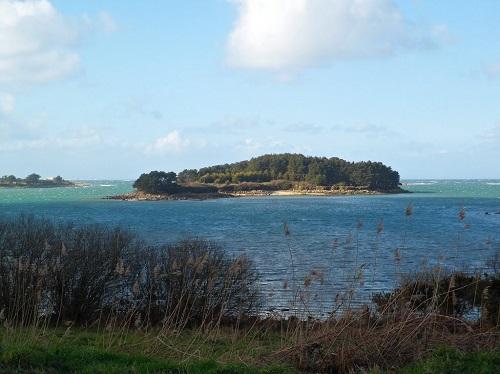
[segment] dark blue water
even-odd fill
[[[211,239],[223,244],[234,255],[245,253],[254,261],[262,276],[262,284],[271,304],[284,307],[284,295],[290,295],[292,286],[304,288],[304,279],[313,271],[311,287],[307,287],[307,297],[325,304],[326,310],[336,294],[353,285],[359,298],[366,299],[373,292],[389,289],[402,274],[424,268],[439,267],[487,271],[487,263],[500,249],[500,213],[500,186],[497,181],[449,181],[445,182],[416,182],[406,187],[417,192],[412,194],[334,197],[265,197],[191,201],[131,202],[100,200],[102,196],[130,189],[130,182],[121,182],[93,184],[86,189],[18,190],[0,191],[0,215],[28,213],[57,220],[127,227],[151,243],[161,243],[196,237]],[[465,210],[465,218],[461,221],[458,214],[462,206]],[[407,216],[404,209],[412,203],[412,214]],[[286,221],[291,235],[286,236],[283,229]],[[283,285],[286,280],[289,284],[286,291]]]

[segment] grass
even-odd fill
[[[222,336],[218,345],[211,342],[201,342],[191,350],[197,352],[196,357],[183,355],[181,350],[187,347],[192,338],[186,331],[183,336],[167,338],[169,346],[150,340],[147,334],[131,333],[119,341],[106,334],[87,331],[74,331],[55,329],[38,331],[30,330],[11,332],[3,331],[0,346],[0,373],[172,373],[277,373],[294,373],[293,369],[276,362],[267,362],[261,358],[258,350],[246,349],[246,356],[237,361],[238,350],[245,348],[241,345],[235,348],[230,344],[230,336]],[[243,364],[241,360],[253,362],[253,364]]]
[[[132,332],[119,341],[113,339],[108,335],[87,330],[74,330],[52,329],[43,331],[27,329],[13,332],[2,330],[0,348],[0,373],[177,373],[233,373],[256,374],[261,373],[276,374],[297,373],[294,369],[281,363],[277,359],[271,360],[273,349],[278,342],[269,338],[257,340],[239,339],[237,344],[231,344],[234,340],[232,334],[227,331],[215,339],[197,343],[191,350],[196,357],[182,353],[183,349],[189,349],[194,335],[185,330],[182,335],[165,338],[169,347],[150,340],[150,335]],[[428,357],[398,370],[389,371],[371,370],[370,374],[394,373],[399,374],[491,374],[500,372],[500,349],[488,351],[479,351],[464,353],[456,349],[443,347],[438,349]]]
[[[398,371],[397,374],[488,374],[500,373],[500,350],[463,353],[455,349],[447,348],[441,348],[430,357]]]

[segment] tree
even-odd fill
[[[306,173],[305,172],[306,167],[305,162],[305,156],[298,154],[299,155],[294,154],[289,157],[287,173],[289,180],[294,181],[303,181]]]
[[[35,173],[28,175],[25,179],[26,183],[29,185],[37,184],[40,180],[41,176]]]
[[[183,183],[187,183],[196,182],[199,177],[198,172],[198,170],[194,169],[186,169],[179,173],[177,177],[178,182]]]
[[[292,183],[306,181],[313,185],[331,186],[337,184],[352,186],[362,186],[374,190],[389,190],[399,188],[399,174],[380,162],[349,162],[336,157],[329,158],[323,157],[307,157],[301,154],[283,153],[285,154],[269,154],[253,158],[249,160],[228,164],[215,165],[198,169],[185,170],[178,174],[178,182],[186,184],[196,182],[211,184],[238,183],[250,182],[263,183],[279,180],[286,180]],[[153,171],[150,176],[136,183],[141,189],[153,191],[174,190],[181,187],[174,183],[167,184],[149,179],[156,178],[152,173],[161,173]]]
[[[60,176],[56,176],[53,180],[55,183],[60,184],[64,182],[64,179]]]
[[[1,183],[14,184],[17,180],[17,178],[13,175],[5,175],[1,177],[0,180]]]
[[[157,194],[170,193],[174,193],[178,191],[179,187],[177,183],[177,176],[175,172],[153,171],[147,174],[143,173],[134,183],[133,187],[140,191],[147,193]]]
[[[323,172],[319,162],[315,161],[309,164],[308,171],[307,175],[305,176],[305,180],[316,185],[325,185],[326,181],[326,178],[324,173]]]

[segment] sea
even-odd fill
[[[260,285],[270,311],[288,309],[292,293],[295,302],[298,291],[303,302],[327,313],[346,290],[350,288],[353,302],[363,303],[376,293],[390,291],[407,275],[420,271],[438,272],[456,269],[469,272],[490,272],[500,265],[500,180],[403,180],[403,188],[412,192],[407,194],[352,196],[286,196],[250,197],[197,201],[164,201],[148,202],[104,200],[106,196],[128,193],[132,190],[132,181],[79,181],[77,187],[32,189],[0,188],[0,217],[12,217],[21,214],[29,214],[57,221],[70,222],[80,225],[95,224],[127,228],[151,244],[165,244],[184,239],[207,239],[220,244],[232,256],[245,255],[251,259],[260,275]]]

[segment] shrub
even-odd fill
[[[217,323],[224,317],[234,317],[256,313],[259,305],[259,294],[256,286],[257,274],[248,258],[242,256],[234,259],[226,255],[222,247],[206,241],[198,240],[189,240],[159,248],[154,248],[140,254],[146,261],[136,261],[140,266],[133,271],[133,286],[132,290],[134,307],[141,316],[141,320],[154,325],[162,321],[178,328],[193,324],[197,325]]]
[[[390,311],[397,313],[409,308],[422,313],[432,311],[448,316],[463,317],[470,313],[476,308],[482,308],[482,320],[494,325],[499,325],[500,285],[500,278],[496,275],[470,275],[459,272],[450,273],[430,272],[423,272],[405,278],[397,288],[391,292],[375,294],[373,300],[377,307],[379,313]]]
[[[55,225],[45,220],[40,220],[30,216],[22,216],[14,220],[0,222],[0,307],[8,320],[28,325],[42,316],[52,321],[70,320],[79,323],[84,323],[96,319],[104,304],[114,290],[117,279],[114,271],[119,258],[123,257],[135,241],[130,234],[119,229],[112,230],[97,226],[76,227],[65,224]]]
[[[56,324],[69,321],[81,325],[108,321],[112,318],[122,322],[140,319],[140,324],[150,325],[173,321],[177,324],[217,323],[223,318],[257,312],[258,302],[257,275],[251,262],[245,257],[234,258],[228,255],[222,247],[206,241],[192,240],[161,247],[151,247],[138,240],[127,231],[99,226],[86,226],[78,227],[67,224],[57,224],[27,216],[22,216],[12,220],[0,220],[0,315],[10,323],[28,325],[41,321]]]

